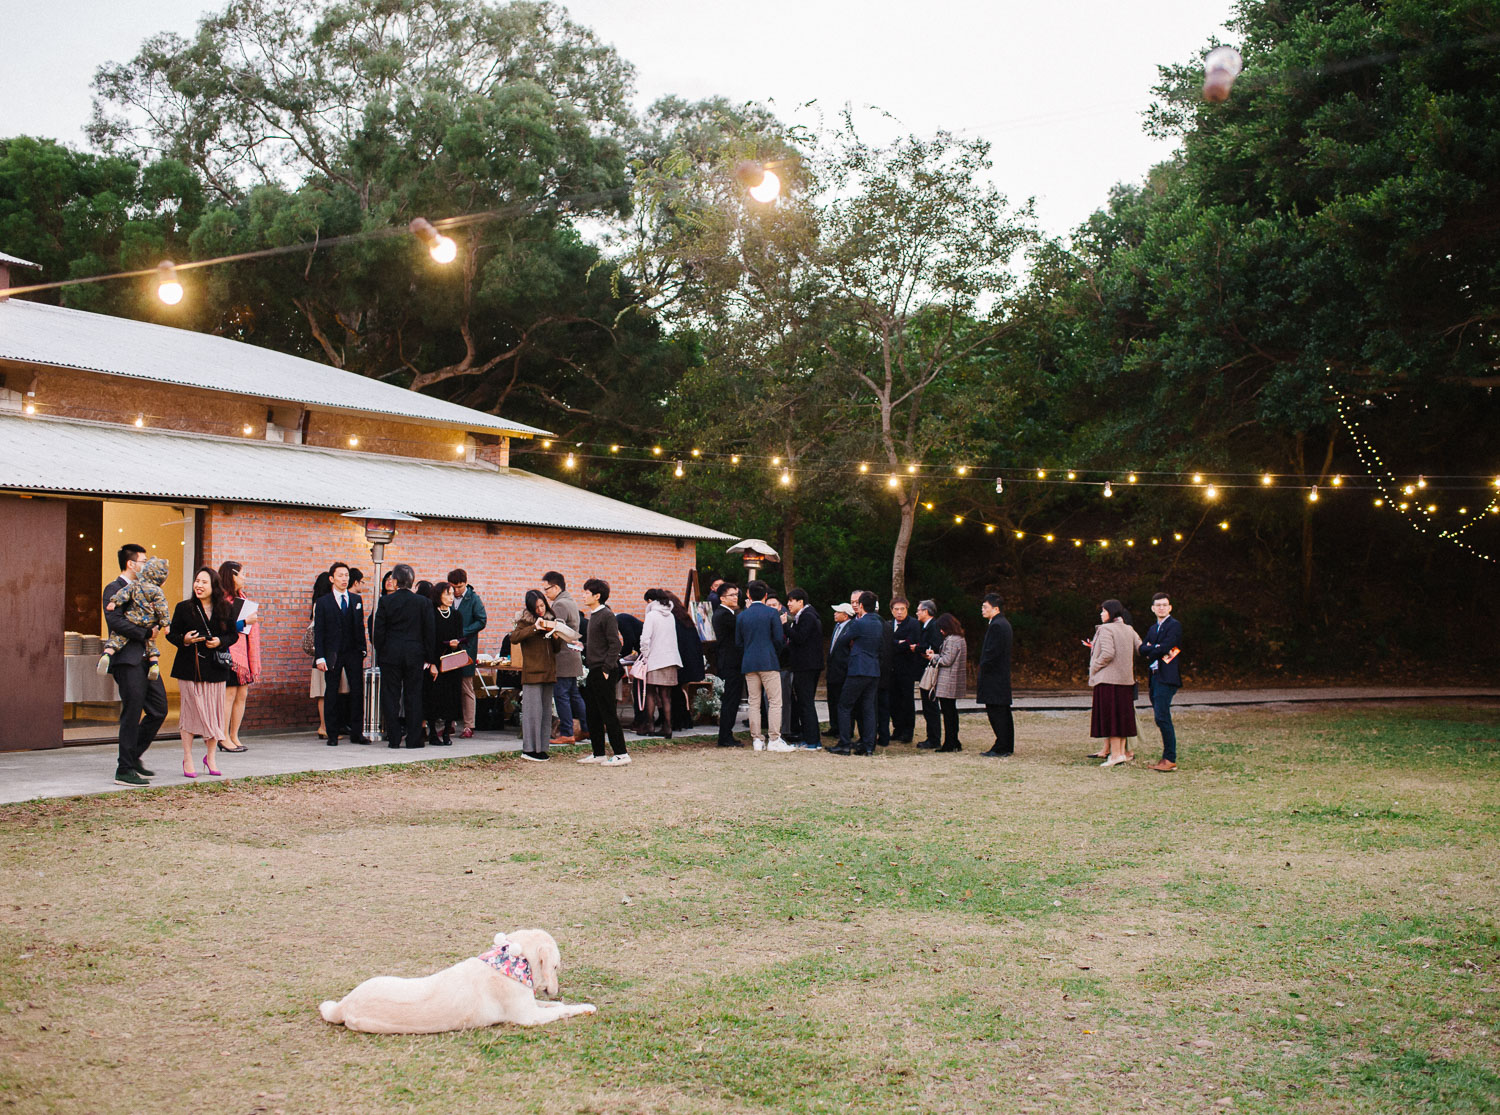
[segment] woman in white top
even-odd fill
[[[635,672],[644,671],[644,704],[649,734],[659,734],[671,739],[671,691],[678,685],[678,669],[682,664],[677,638],[676,624],[667,595],[660,589],[650,589],[646,594],[647,605],[640,642],[639,664]],[[665,726],[659,733],[655,726],[655,715],[657,708],[662,711]]]

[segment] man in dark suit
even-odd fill
[[[314,609],[315,668],[326,672],[325,720],[328,731],[328,746],[337,746],[339,735],[347,733],[352,742],[363,745],[371,742],[364,736],[363,675],[367,648],[362,601],[357,595],[348,592],[349,568],[344,562],[335,562],[329,571],[334,591],[319,599]],[[340,677],[348,679],[348,694],[340,694]]]
[[[936,622],[937,607],[934,601],[927,599],[918,603],[917,618],[919,626],[916,655],[924,671],[928,660],[925,653],[929,650],[940,653],[943,639]],[[925,726],[926,738],[917,745],[919,749],[936,750],[942,745],[941,707],[932,691],[924,689],[921,693],[921,703]]]
[[[876,746],[888,747],[892,734],[892,691],[894,687],[896,659],[893,627],[881,620],[882,639],[880,649],[880,673],[877,685],[877,725]],[[872,614],[879,620],[878,601]]]
[[[381,677],[381,702],[389,748],[401,747],[400,731],[404,716],[407,748],[423,748],[423,673],[437,674],[436,659],[435,609],[431,600],[412,591],[415,575],[411,565],[398,564],[393,567],[396,591],[378,600],[373,625],[372,636]]]
[[[827,702],[830,724],[828,733],[837,739],[842,736],[839,707],[842,688],[847,678],[851,644],[849,640],[850,630],[855,611],[852,605],[841,603],[834,606],[833,611],[835,624],[828,653],[826,678]]]
[[[1172,605],[1168,593],[1158,592],[1153,596],[1152,609],[1157,619],[1142,642],[1140,652],[1148,663],[1150,693],[1155,721],[1163,737],[1163,757],[1149,768],[1158,772],[1169,772],[1176,769],[1176,747],[1175,730],[1171,716],[1171,703],[1181,684],[1180,668],[1177,661],[1182,645],[1182,624],[1171,615]]]
[[[735,624],[739,593],[738,585],[723,581],[717,586],[718,600],[710,616],[716,642],[716,672],[724,683],[719,720],[718,747],[744,747],[743,743],[735,739],[734,731],[744,691],[744,679],[741,670],[741,652],[736,642]]]
[[[121,702],[115,784],[134,787],[146,786],[153,773],[143,765],[142,758],[168,714],[168,704],[163,681],[149,676],[150,663],[146,654],[146,644],[155,634],[155,628],[141,628],[129,622],[120,608],[109,610],[104,613],[109,633],[124,636],[129,641],[111,656],[109,671],[119,690]],[[148,558],[145,548],[135,543],[120,547],[117,555],[121,572],[103,591],[102,604],[107,606],[116,594],[139,575],[139,568]]]
[[[903,597],[896,597],[891,605],[893,619],[888,626],[892,634],[894,657],[890,695],[891,739],[900,742],[913,743],[915,727],[915,710],[914,687],[925,667],[925,657],[918,653],[922,631],[921,624],[909,614],[909,602]]]
[[[980,656],[976,686],[976,701],[984,706],[996,740],[990,749],[980,753],[985,757],[1009,758],[1014,752],[1014,727],[1012,710],[1011,661],[1013,634],[1011,626],[1003,613],[1003,601],[998,593],[988,593],[981,602],[981,612],[988,622]]]
[[[826,749],[834,754],[867,756],[874,754],[876,737],[877,693],[881,670],[881,646],[884,634],[883,626],[875,612],[877,600],[873,592],[863,590],[855,604],[857,615],[850,625],[847,637],[850,642],[848,672],[841,691],[839,704],[841,734],[838,746]],[[860,736],[857,745],[853,739],[853,728],[857,716]]]
[[[805,750],[820,750],[820,721],[817,713],[815,696],[818,679],[824,664],[823,633],[821,621],[815,610],[809,604],[806,591],[795,587],[787,595],[787,604],[791,617],[787,630],[789,667],[792,673],[794,700],[799,713],[797,725],[801,740],[800,747]]]

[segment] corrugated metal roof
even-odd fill
[[[40,268],[40,265],[0,251],[0,264],[29,267],[34,268]]]
[[[550,432],[305,359],[208,334],[11,298],[0,302],[0,358],[90,371],[332,409],[387,415],[477,430],[543,437]]]
[[[62,419],[2,415],[0,419],[0,489],[193,501],[229,501],[346,511],[376,500],[383,506],[423,518],[507,523],[594,532],[721,541],[731,536],[524,471],[253,441]]]

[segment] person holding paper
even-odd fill
[[[219,752],[241,753],[249,749],[237,737],[245,713],[250,686],[259,680],[261,673],[261,645],[257,602],[249,600],[245,595],[246,579],[243,564],[237,561],[225,561],[219,568],[220,583],[230,600],[230,616],[240,637],[229,647],[233,663],[225,689],[225,723],[227,738],[218,748]]]

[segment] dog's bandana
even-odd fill
[[[508,952],[508,944],[497,946],[477,957],[502,975],[512,979],[528,988],[534,988],[534,982],[529,963],[524,956],[517,954],[513,955]]]

